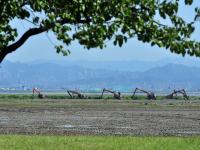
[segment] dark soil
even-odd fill
[[[0,134],[29,134],[76,135],[122,135],[145,136],[189,136],[200,135],[200,102],[176,101],[127,101],[103,101],[99,100],[93,101],[87,101],[79,100],[75,101],[65,100],[39,100],[35,102],[33,101],[16,101],[12,103],[11,101],[7,102],[6,101],[0,102]]]

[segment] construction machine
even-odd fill
[[[188,100],[189,98],[189,97],[184,89],[180,90],[175,90],[170,94],[165,97],[168,99],[174,99],[179,95],[177,94],[181,94],[183,97],[183,98]]]
[[[45,98],[45,95],[41,93],[39,89],[37,88],[33,88],[32,93],[33,93],[33,97],[34,97],[36,93],[38,96],[38,98],[43,99],[41,98]]]
[[[112,93],[114,98],[117,99],[121,99],[121,93],[119,92],[114,91],[110,90],[104,88],[101,95],[101,98],[103,98],[103,95],[105,92]]]
[[[152,100],[156,100],[156,97],[154,93],[153,92],[149,92],[145,90],[137,88],[136,88],[133,93],[132,98],[134,98],[136,93],[145,93],[147,95],[147,99]]]
[[[71,98],[74,98],[76,94],[77,96],[77,97],[81,99],[85,98],[85,96],[79,92],[77,91],[71,90],[67,90],[67,92]]]

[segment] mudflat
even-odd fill
[[[54,135],[122,135],[145,136],[191,136],[200,135],[200,101],[172,100],[146,101],[148,100],[67,100],[69,99],[64,100],[32,99],[23,100],[17,99],[19,100],[0,100],[0,134],[31,134]]]

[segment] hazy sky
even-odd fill
[[[96,49],[92,49],[88,51],[87,49],[83,49],[78,43],[74,43],[70,46],[71,54],[66,57],[57,54],[52,42],[57,43],[52,33],[50,32],[46,33],[32,37],[21,47],[15,52],[7,56],[6,59],[12,61],[19,61],[23,62],[30,61],[35,61],[43,59],[46,60],[50,60],[54,61],[59,60],[95,60],[99,61],[110,60],[140,60],[151,61],[158,60],[166,58],[181,59],[182,56],[179,56],[175,54],[170,53],[169,50],[162,49],[157,47],[152,47],[148,44],[145,44],[136,40],[138,39],[132,39],[130,40],[120,48],[117,46],[113,46],[112,42],[109,42],[107,47],[102,50]],[[190,7],[181,6],[180,11],[180,15],[185,17],[186,20],[191,21],[194,17],[194,7],[199,6],[200,8],[200,0],[194,0],[194,4],[192,9],[187,9]],[[16,20],[12,23],[18,28],[20,33],[24,33],[29,27],[28,23],[26,23]],[[195,35],[193,36],[195,39],[199,39],[200,31],[200,23],[197,23],[197,29]]]

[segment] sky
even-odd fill
[[[190,59],[199,60],[199,58],[191,57],[188,56],[183,59],[181,55],[173,54],[168,50],[161,48],[156,47],[152,47],[148,44],[145,44],[141,42],[137,41],[137,39],[131,39],[125,44],[121,48],[117,46],[113,46],[112,42],[108,42],[107,47],[102,50],[98,49],[91,49],[89,50],[85,49],[77,43],[73,43],[69,48],[71,50],[71,54],[69,56],[65,57],[60,54],[57,54],[53,44],[57,43],[57,42],[53,34],[51,32],[45,33],[35,36],[31,37],[26,43],[15,52],[7,56],[6,59],[7,60],[15,62],[29,62],[41,60],[57,61],[58,60],[75,60],[108,61],[119,61],[130,60],[151,61],[155,61],[168,58],[175,60],[179,60]],[[182,2],[179,14],[184,17],[187,21],[191,21],[194,17],[194,9],[196,6],[200,6],[200,0],[194,0],[194,3],[192,7],[185,7]],[[12,21],[12,25],[16,26],[21,34],[29,28],[29,24],[18,20]],[[195,35],[193,36],[195,39],[199,39],[200,31],[200,22],[196,24],[197,29]]]

